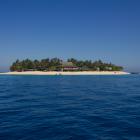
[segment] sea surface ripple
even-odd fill
[[[126,76],[0,76],[0,140],[140,140],[140,75],[128,75]]]

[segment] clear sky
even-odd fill
[[[59,57],[63,59],[74,57],[78,59],[93,59],[91,60],[101,59],[106,62],[111,62],[120,65],[124,66],[127,70],[132,71],[140,71],[140,4],[140,0],[0,0],[0,70],[8,69],[6,68],[17,58],[21,59],[28,58],[33,59],[37,58],[38,59],[50,57]]]

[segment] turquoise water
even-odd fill
[[[0,76],[0,140],[95,140],[140,140],[140,75],[130,75],[128,76]]]

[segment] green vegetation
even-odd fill
[[[11,71],[44,71],[119,71],[123,70],[123,67],[114,65],[114,64],[109,63],[105,63],[100,60],[96,61],[86,60],[85,61],[81,60],[77,60],[73,58],[69,59],[65,62],[58,58],[51,58],[53,59],[46,58],[48,59],[43,59],[39,61],[40,60],[33,60],[33,61],[29,59],[23,60],[22,61],[16,60],[16,62],[14,62],[10,68]]]

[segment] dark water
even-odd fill
[[[131,75],[129,76],[0,76],[0,140],[140,140],[140,75]]]

